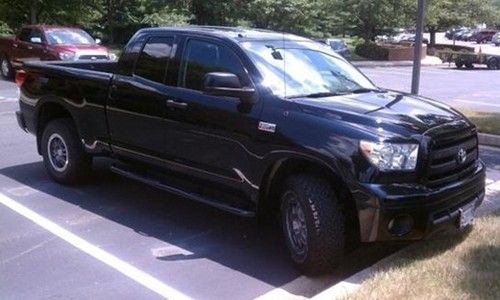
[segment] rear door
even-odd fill
[[[238,98],[209,95],[203,92],[203,77],[210,72],[229,72],[237,75],[244,86],[249,87],[254,86],[240,56],[230,47],[217,40],[198,37],[187,38],[184,42],[184,47],[181,62],[179,68],[178,89],[169,101],[178,105],[167,105],[166,117],[169,125],[166,129],[166,153],[182,166],[186,172],[212,180],[238,187],[238,183],[249,184],[245,182],[249,168],[250,145],[258,127],[258,119],[262,106],[260,102],[253,105],[243,105]]]
[[[155,163],[155,158],[160,158],[164,156],[164,145],[165,141],[164,128],[165,99],[170,93],[173,87],[169,86],[166,80],[170,59],[174,51],[174,35],[169,35],[149,36],[143,45],[131,74],[118,74],[114,77],[110,91],[110,98],[107,111],[112,147],[116,153]]]

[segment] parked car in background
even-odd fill
[[[0,38],[0,74],[5,78],[10,78],[14,75],[14,71],[26,60],[60,60],[73,61],[85,59],[97,60],[98,59],[107,60],[116,58],[106,47],[99,45],[100,41],[95,39],[82,29],[77,28],[45,25],[30,25],[22,28],[17,35],[12,37]]]
[[[475,33],[471,38],[472,41],[476,41],[478,44],[485,43],[492,41],[493,36],[498,32],[496,30],[484,29],[476,32]]]
[[[335,52],[339,54],[343,57],[348,60],[352,60],[352,56],[351,52],[344,41],[345,40],[339,39],[318,39],[317,41],[325,44],[332,48]]]
[[[465,27],[456,27],[449,30],[445,33],[445,37],[450,40],[456,39],[456,35],[459,33],[464,31],[468,29]]]
[[[470,33],[473,30],[471,29],[466,28],[458,31],[454,34],[452,39],[459,40],[464,40],[466,35]]]
[[[492,38],[492,43],[496,44],[494,45],[496,46],[500,46],[500,32],[497,32]]]

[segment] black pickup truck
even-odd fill
[[[74,184],[85,178],[91,169],[92,156],[107,156],[113,160],[112,171],[170,192],[246,217],[260,216],[280,218],[287,246],[295,264],[305,272],[322,272],[335,266],[346,251],[359,242],[389,241],[422,239],[446,228],[470,228],[476,208],[484,198],[485,168],[478,156],[477,128],[461,114],[448,106],[425,98],[378,88],[351,64],[319,43],[297,36],[260,30],[211,27],[142,29],[131,38],[118,62],[27,62],[16,78],[21,87],[20,110],[17,114],[20,127],[37,136],[37,147],[49,176],[63,184]]]

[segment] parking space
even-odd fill
[[[17,90],[13,83],[0,82],[0,110],[0,299],[64,298],[85,298],[100,299],[119,298],[152,299],[164,297],[177,298],[184,297],[210,299],[251,299],[259,297],[265,299],[311,297],[402,247],[395,244],[379,244],[364,246],[347,256],[343,264],[329,274],[316,278],[308,278],[299,274],[289,263],[278,224],[259,224],[254,220],[236,217],[117,176],[109,172],[107,160],[98,160],[94,168],[94,175],[90,181],[79,187],[64,187],[52,182],[45,173],[41,160],[36,152],[34,137],[24,133],[18,128],[15,117]],[[481,80],[481,73],[435,68],[424,68],[423,75],[423,93],[456,106],[464,92],[467,99],[494,104],[492,97],[491,77],[489,83],[478,83],[476,90],[453,84],[454,80]],[[410,68],[363,69],[374,81],[385,87],[408,90]],[[489,165],[489,183],[500,182],[500,155],[494,149],[481,149],[481,155]],[[453,85],[460,90],[455,93],[438,85],[438,79]]]

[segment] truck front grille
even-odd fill
[[[98,60],[107,59],[109,58],[105,55],[81,55],[77,58],[80,60]]]
[[[427,184],[430,186],[438,186],[447,183],[459,180],[469,175],[474,171],[478,157],[478,144],[477,133],[475,131],[465,130],[457,133],[440,136],[433,138],[430,149],[429,161],[427,173]],[[466,158],[462,161],[459,157],[459,152],[463,149],[466,154]]]

